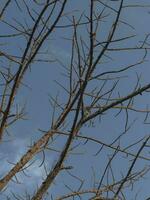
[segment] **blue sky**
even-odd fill
[[[7,162],[15,163],[34,141],[40,137],[42,133],[37,129],[48,130],[50,127],[52,109],[49,102],[49,97],[51,94],[54,98],[57,94],[60,102],[65,102],[66,98],[65,92],[58,86],[54,80],[58,80],[64,86],[68,87],[67,79],[63,75],[66,70],[55,62],[50,64],[34,63],[26,74],[23,81],[28,87],[22,85],[19,90],[14,107],[15,111],[16,105],[20,107],[26,104],[26,120],[18,122],[9,129],[10,135],[5,135],[4,142],[0,144],[0,178],[13,166]],[[70,155],[65,164],[75,166],[71,172],[82,179],[85,179],[85,187],[92,187],[93,181],[92,170],[94,169],[97,173],[97,178],[101,176],[105,165],[108,161],[108,154],[110,155],[111,151],[104,148],[98,156],[93,156],[97,151],[101,147],[94,143],[88,142],[85,146],[84,142],[78,139],[74,142],[73,146],[81,142],[81,145],[75,151],[76,155]],[[150,16],[150,6],[146,8],[132,8],[124,9],[121,18],[133,25],[135,29],[134,30],[125,25],[119,25],[116,37],[126,36],[126,34],[137,34],[137,38],[118,44],[122,46],[134,45],[137,40],[142,40],[146,34],[150,32],[149,24]],[[115,118],[114,115],[118,111],[109,111],[102,119],[101,124],[96,119],[95,127],[91,128],[87,126],[81,129],[82,134],[92,136],[96,138],[102,141],[109,143],[121,133],[124,131],[125,118],[123,113]],[[12,181],[8,186],[7,190],[1,194],[0,199],[5,200],[7,195],[13,199],[11,192],[18,194],[26,191],[32,195],[35,190],[37,185],[40,184],[45,175],[43,167],[39,167],[43,155],[39,154],[34,158],[35,162],[28,171],[29,178],[21,174],[18,176],[22,184],[14,184]],[[48,51],[47,55],[39,55],[40,58],[50,58],[54,59],[59,58],[65,65],[69,64],[71,48],[70,42],[62,38],[69,37],[73,32],[69,29],[58,29],[52,34],[51,39],[42,46],[42,51]],[[117,90],[123,96],[133,89],[136,82],[136,73],[141,74],[141,84],[149,83],[149,75],[150,73],[149,62],[147,62],[131,70],[127,73],[128,77],[123,79],[118,86]],[[129,120],[137,119],[134,125],[120,142],[124,146],[144,136],[149,134],[149,125],[144,125],[143,122],[145,115],[129,112]],[[106,59],[101,70],[111,69],[133,63],[138,60],[144,54],[139,51],[133,51],[133,53],[110,53],[113,58],[111,62]],[[55,183],[50,190],[54,197],[70,191],[63,185],[68,184],[74,189],[77,189],[79,183],[65,173],[61,173],[56,179]],[[134,192],[132,191],[125,195],[127,199],[133,199],[137,191],[141,190],[137,198],[139,200],[144,199],[150,195],[148,186],[150,182],[150,174],[148,174],[142,184],[136,184]],[[21,55],[21,50],[19,49],[24,47],[26,41],[16,38],[10,38],[8,44],[1,46],[1,49],[14,55]],[[79,10],[84,10],[85,14],[89,8],[87,0],[79,1],[70,0],[66,8],[66,12],[73,10],[75,15],[79,17]],[[125,173],[126,168],[130,166],[130,163],[126,163],[125,159],[120,156],[112,163],[116,177],[120,177],[121,173]],[[5,17],[11,22],[14,16],[21,21],[24,17],[26,12],[19,13],[14,3],[10,5],[9,10]],[[46,151],[46,159],[45,164],[49,170],[56,162],[58,154],[50,151]],[[144,110],[149,102],[149,95],[144,95],[136,98],[135,104]],[[100,37],[105,37],[105,33],[110,25],[113,16],[110,16],[110,20],[102,24],[103,30]],[[10,33],[10,29],[3,23],[1,23],[0,35]],[[63,146],[65,141],[63,138],[55,143],[55,148],[60,150]],[[137,169],[149,164],[149,162],[141,161],[136,164]],[[82,28],[79,32],[82,37],[86,38],[86,29]],[[69,23],[65,17],[60,23]],[[144,0],[141,3],[147,5],[150,1]],[[141,1],[132,1],[135,4]],[[0,6],[5,2],[1,0]],[[28,4],[34,5],[29,0]],[[112,5],[117,4],[117,2],[112,2]],[[0,39],[0,43],[6,41]],[[124,1],[126,4],[131,1]],[[11,66],[16,70],[15,65]],[[83,199],[88,199],[88,196]],[[8,64],[6,60],[4,63]],[[31,25],[30,21],[27,22]],[[94,87],[95,85],[89,86]]]

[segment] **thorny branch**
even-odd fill
[[[67,10],[70,4],[68,0],[41,1],[33,1],[30,8],[28,1],[14,1],[8,0],[3,5],[0,12],[0,23],[11,30],[6,34],[0,34],[0,46],[5,46],[7,42],[2,42],[8,40],[17,42],[16,37],[24,45],[18,48],[20,53],[10,52],[5,48],[1,48],[0,53],[0,88],[0,140],[2,145],[5,134],[13,124],[25,118],[25,105],[20,110],[17,105],[14,112],[14,107],[21,85],[24,85],[24,78],[35,64],[37,61],[43,63],[43,73],[44,71],[44,64],[47,63],[55,70],[55,66],[50,63],[58,63],[66,73],[62,72],[68,82],[67,87],[58,80],[54,80],[66,95],[65,102],[60,102],[58,95],[55,99],[52,93],[50,96],[50,103],[53,110],[51,124],[48,131],[41,131],[42,136],[29,147],[27,151],[10,170],[4,172],[0,182],[0,190],[2,194],[6,192],[8,184],[12,179],[13,184],[20,183],[16,174],[23,172],[24,175],[29,174],[25,171],[32,166],[35,158],[38,154],[42,153],[42,157],[40,167],[44,167],[46,175],[44,179],[40,177],[42,183],[32,195],[26,195],[25,199],[40,200],[47,197],[46,196],[59,175],[66,176],[66,172],[72,169],[73,173],[68,173],[73,180],[80,182],[78,189],[72,188],[71,184],[67,182],[67,177],[64,184],[70,192],[66,194],[60,194],[57,200],[87,197],[92,200],[116,200],[125,199],[126,191],[133,187],[135,183],[149,173],[149,168],[146,163],[150,160],[147,149],[150,136],[136,137],[124,145],[122,144],[125,140],[134,124],[135,120],[130,118],[130,113],[140,116],[145,116],[143,124],[147,124],[150,111],[148,105],[140,106],[136,103],[136,99],[148,97],[150,90],[150,83],[141,82],[141,77],[136,70],[138,66],[145,65],[149,49],[149,33],[145,35],[139,45],[136,39],[137,34],[128,34],[124,36],[120,36],[119,28],[123,25],[130,29],[134,30],[134,27],[122,17],[122,11],[134,8],[145,8],[145,6],[135,5],[127,5],[124,0],[104,2],[100,0],[89,0],[85,11],[77,10]],[[71,47],[71,55],[66,62],[70,64],[64,64],[61,57],[46,59],[39,57],[44,44],[52,40],[55,34],[57,40],[59,30],[65,44],[70,41]],[[80,161],[72,166],[66,166],[68,161],[72,162],[73,156],[83,154],[74,152],[77,148],[80,152],[87,146],[88,150],[83,156],[83,161],[87,155],[88,159],[87,164],[95,168],[93,171],[93,186],[89,189],[85,189],[89,178],[89,174],[83,180],[74,174],[81,176]],[[102,123],[104,118],[107,122],[107,126],[112,126],[108,114],[113,113],[114,119],[120,118],[120,122],[123,115],[123,121],[122,123],[123,131],[119,128],[119,136],[113,133],[113,126],[110,138],[110,142],[106,142],[101,138],[104,131],[100,126],[99,132],[95,127]],[[127,51],[130,58],[133,51],[139,52],[141,59],[136,59],[130,63],[123,60],[124,64],[113,54],[119,52],[121,55]],[[114,163],[119,161],[120,157],[126,161],[126,167],[130,161],[130,167],[125,169],[122,176],[116,175],[113,167]],[[25,11],[26,20],[21,20],[15,18],[18,13],[9,21],[9,17],[8,12],[12,5],[21,13]],[[126,90],[126,87],[119,86],[122,80],[127,85],[130,80],[129,76],[132,71],[136,72],[137,81],[131,81],[133,90]],[[57,153],[57,159],[50,170],[50,163],[46,164],[47,154],[50,155]],[[138,159],[143,165],[142,170],[134,170]],[[93,157],[97,160],[92,163],[91,154],[92,149],[96,152]],[[136,46],[130,45],[130,40],[136,41]],[[13,192],[13,198],[18,199],[23,197],[18,196]],[[118,63],[114,66],[114,59],[118,59]],[[105,154],[108,157],[101,163]],[[122,169],[124,166],[118,166],[118,171]],[[69,39],[65,36],[65,31],[67,31]],[[57,146],[63,141],[63,146]],[[55,196],[51,195],[51,199],[55,199]],[[103,34],[103,28],[105,31],[105,37]],[[127,47],[121,45],[127,43]],[[95,150],[97,146],[100,150]]]

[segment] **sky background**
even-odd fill
[[[20,121],[9,128],[9,135],[5,135],[3,143],[0,144],[0,178],[12,167],[12,163],[16,163],[23,153],[24,154],[31,144],[41,136],[41,132],[37,129],[48,130],[50,127],[52,109],[49,102],[50,95],[54,97],[58,95],[60,102],[65,102],[66,98],[65,92],[56,84],[55,79],[68,88],[68,81],[62,74],[66,72],[64,68],[55,62],[50,64],[42,63],[34,63],[26,74],[23,81],[28,87],[22,85],[19,90],[14,107],[15,111],[16,105],[21,107],[26,104],[26,120]],[[75,150],[76,154],[70,156],[66,162],[67,165],[76,166],[71,172],[82,179],[86,179],[84,186],[88,188],[93,186],[93,181],[92,170],[94,169],[98,175],[96,178],[100,177],[108,160],[108,154],[110,155],[111,151],[104,148],[98,156],[92,156],[101,148],[96,144],[88,142],[85,146],[84,141],[75,140],[73,146],[80,143],[80,147]],[[126,34],[137,34],[136,38],[117,45],[124,47],[129,45],[134,46],[135,42],[143,39],[145,35],[150,32],[149,24],[150,18],[150,7],[145,8],[132,8],[124,9],[121,18],[135,27],[134,29],[130,28],[125,25],[119,25],[115,38],[126,36]],[[109,143],[121,133],[124,131],[125,118],[124,113],[114,118],[115,111],[109,111],[102,119],[101,124],[96,121],[94,129],[85,125],[81,131],[85,135],[94,137],[103,141]],[[11,199],[15,199],[11,193],[22,194],[26,191],[32,195],[36,188],[42,181],[41,177],[45,177],[43,166],[39,168],[42,158],[42,154],[38,154],[33,160],[35,161],[28,170],[28,177],[22,174],[16,175],[22,184],[16,184],[10,182],[6,191],[0,194],[0,199],[4,200],[8,195]],[[69,65],[71,54],[71,47],[70,42],[62,38],[70,37],[72,33],[71,29],[58,29],[52,35],[50,40],[43,45],[41,51],[48,51],[45,55],[39,55],[39,58],[50,58],[54,59],[59,58],[66,66]],[[149,73],[150,75],[149,61],[127,72],[121,75],[128,75],[128,78],[122,79],[118,86],[121,96],[125,95],[134,88],[136,81],[136,73],[141,74],[141,83],[145,84],[149,82]],[[129,120],[137,119],[134,125],[124,137],[121,142],[124,147],[129,143],[141,138],[145,135],[149,135],[149,125],[144,125],[143,122],[145,115],[129,112]],[[103,64],[101,70],[103,71],[128,64],[139,60],[143,53],[134,50],[132,53],[124,52],[111,53],[113,60]],[[70,176],[62,172],[56,179],[54,184],[49,191],[54,197],[70,192],[65,186],[69,181],[69,186],[74,189],[78,189],[79,183]],[[0,43],[5,43],[6,39],[7,44],[0,46],[1,49],[14,55],[21,55],[20,48],[25,47],[25,41],[17,37],[13,38],[0,39]],[[134,199],[135,194],[140,190],[137,200],[144,200],[150,196],[149,187],[150,181],[150,173],[143,182],[137,183],[134,190],[125,195],[127,199]],[[78,17],[81,9],[88,13],[89,5],[87,0],[78,1],[70,0],[66,8],[66,12],[74,10],[74,15]],[[26,14],[25,10],[19,12],[14,2],[10,5],[5,17],[11,23],[14,17],[20,21],[25,18]],[[125,160],[121,155],[112,163],[114,171],[116,177],[119,177],[130,164],[126,164]],[[49,170],[55,163],[59,154],[47,150],[45,164]],[[136,98],[135,105],[145,109],[150,100],[146,94]],[[104,22],[102,26],[102,31],[99,37],[105,39],[107,31],[114,16],[110,16],[108,21]],[[9,34],[13,32],[7,25],[1,22],[0,35]],[[61,139],[55,145],[56,150],[63,147],[65,140]],[[137,169],[142,168],[144,164],[149,165],[149,162],[142,162],[138,161],[136,165]],[[85,39],[87,36],[85,27],[78,31]],[[69,23],[66,18],[60,21],[59,25]],[[148,5],[149,1],[143,0],[142,5]],[[110,3],[117,8],[117,2]],[[27,3],[33,6],[33,2],[28,0]],[[1,0],[0,8],[5,1]],[[130,1],[135,4],[141,1]],[[86,196],[82,199],[88,199],[90,196]],[[7,63],[5,60],[0,67]],[[11,66],[16,70],[15,64]],[[27,21],[29,25],[33,24],[29,21]],[[149,52],[146,58],[149,59]],[[126,5],[129,1],[125,1]]]

